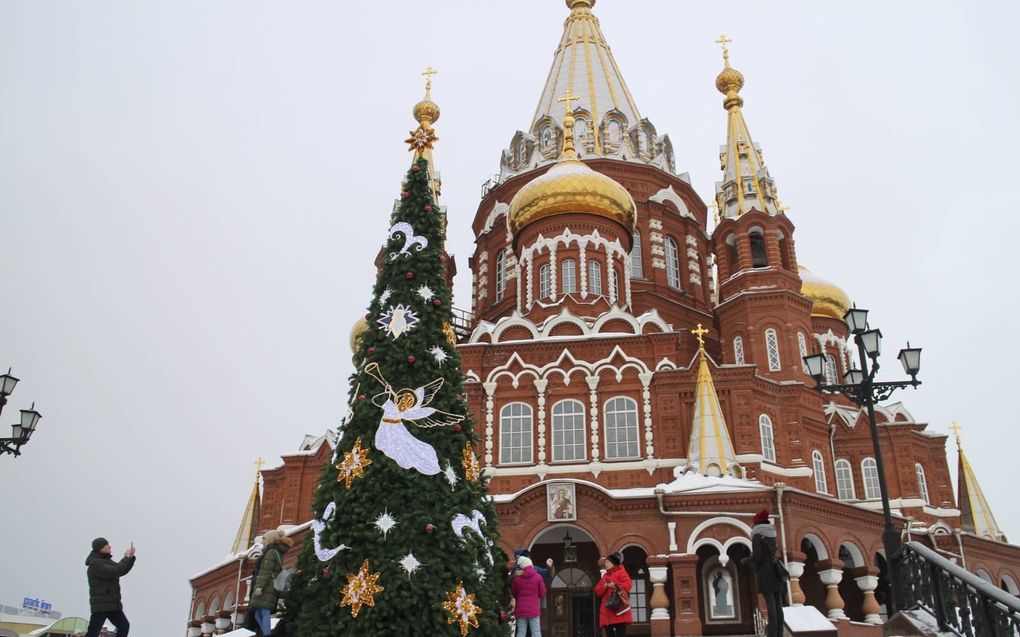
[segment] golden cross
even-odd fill
[[[557,99],[557,101],[561,103],[565,103],[565,113],[568,114],[571,112],[571,101],[582,99],[573,95],[569,87],[568,86],[566,93],[563,97]]]
[[[264,458],[260,456],[255,462],[257,469],[257,475],[260,475],[261,471],[261,468],[266,462]]]
[[[959,433],[962,428],[960,424],[954,421],[948,428],[954,433],[956,441],[958,446],[960,445],[960,433]]]
[[[715,42],[721,46],[724,54],[724,59],[728,60],[728,45],[733,41],[724,34],[723,33]]]
[[[696,329],[690,330],[696,337],[698,341],[700,349],[704,347],[704,335],[710,332],[709,330],[704,328],[701,323],[698,323]]]
[[[426,92],[429,92],[431,88],[431,81],[432,77],[438,73],[433,67],[427,66],[425,70],[421,73],[426,79]]]

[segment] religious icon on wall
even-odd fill
[[[576,520],[575,491],[575,485],[572,483],[551,483],[547,485],[547,517],[548,521],[571,521]]]
[[[709,573],[708,580],[710,587],[710,594],[709,613],[711,619],[730,619],[736,617],[735,606],[733,596],[733,579],[729,569],[719,566]]]

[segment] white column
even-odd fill
[[[591,458],[592,462],[598,462],[600,457],[599,432],[599,417],[598,400],[596,388],[599,382],[599,376],[587,376],[586,381],[590,391],[591,454]]]
[[[676,534],[677,524],[675,521],[669,521],[667,525],[669,537],[669,548],[670,552],[674,553],[679,550]]]
[[[878,581],[878,577],[874,575],[867,575],[855,578],[855,581],[865,597],[862,604],[865,614],[864,621],[870,624],[882,624],[880,613],[881,609],[874,596],[874,592],[877,587]]]
[[[787,564],[787,568],[790,575],[791,602],[791,606],[803,606],[805,599],[804,594],[800,586],[800,579],[803,575],[805,565],[802,562],[790,561]]]
[[[827,592],[825,600],[827,611],[827,617],[831,620],[846,620],[847,617],[844,612],[845,603],[838,591],[838,585],[842,578],[844,572],[840,569],[828,569],[828,570],[819,571],[820,580],[827,586]]]
[[[538,462],[542,465],[546,464],[547,453],[546,452],[546,400],[545,393],[548,383],[548,379],[534,379],[534,384],[538,393],[537,400],[537,430],[538,452]]]
[[[607,274],[606,279],[609,288],[608,291],[610,305],[615,305],[617,301],[617,292],[619,285],[616,279],[616,271],[614,265],[614,252],[610,246],[607,246],[606,253]]]
[[[653,376],[653,372],[647,372],[645,373],[640,373],[638,377],[642,385],[643,415],[645,432],[646,452],[648,459],[652,459],[654,455],[653,433],[650,398],[650,383]]]
[[[200,637],[201,633],[201,628],[197,627],[189,627],[187,633],[187,637]]]
[[[211,635],[215,634],[215,628],[214,624],[207,622],[203,622],[201,625],[201,635]]]
[[[670,621],[670,616],[668,607],[669,603],[666,595],[664,586],[667,578],[668,567],[662,566],[648,567],[649,578],[653,587],[653,591],[650,600],[650,605],[652,609],[650,619],[652,622],[659,621]]]
[[[217,618],[215,622],[216,634],[222,634],[227,633],[231,626],[231,621],[227,618]]]
[[[486,417],[485,440],[485,467],[492,467],[493,463],[494,435],[494,416],[493,411],[494,399],[494,395],[497,385],[495,382],[487,382],[482,384],[486,394]]]
[[[579,255],[580,295],[582,299],[586,299],[588,292],[587,270],[586,247],[586,243],[583,241],[579,241]]]
[[[522,288],[524,283],[524,279],[522,275],[522,265],[520,260],[516,260],[515,269],[516,275],[515,279],[516,291],[516,304],[518,312],[523,312],[522,301]]]
[[[534,301],[534,262],[532,255],[529,254],[527,264],[527,309],[530,310]]]

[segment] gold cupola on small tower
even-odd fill
[[[526,184],[512,199],[507,216],[507,221],[510,232],[515,235],[527,225],[541,219],[557,215],[574,213],[598,215],[620,223],[630,232],[634,229],[636,221],[636,205],[632,197],[623,186],[611,178],[592,169],[579,159],[575,150],[573,132],[575,120],[570,111],[570,102],[576,99],[569,93],[558,101],[565,102],[564,135],[563,149],[558,161],[549,171]]]

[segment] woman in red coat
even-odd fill
[[[605,557],[605,565],[607,569],[595,588],[595,593],[600,599],[600,610],[599,614],[600,626],[604,628],[606,637],[625,637],[627,625],[633,622],[633,616],[629,600],[629,595],[632,584],[631,579],[622,564],[624,556],[618,552]],[[617,591],[621,598],[621,605],[615,609],[606,608],[606,603],[613,589]]]

